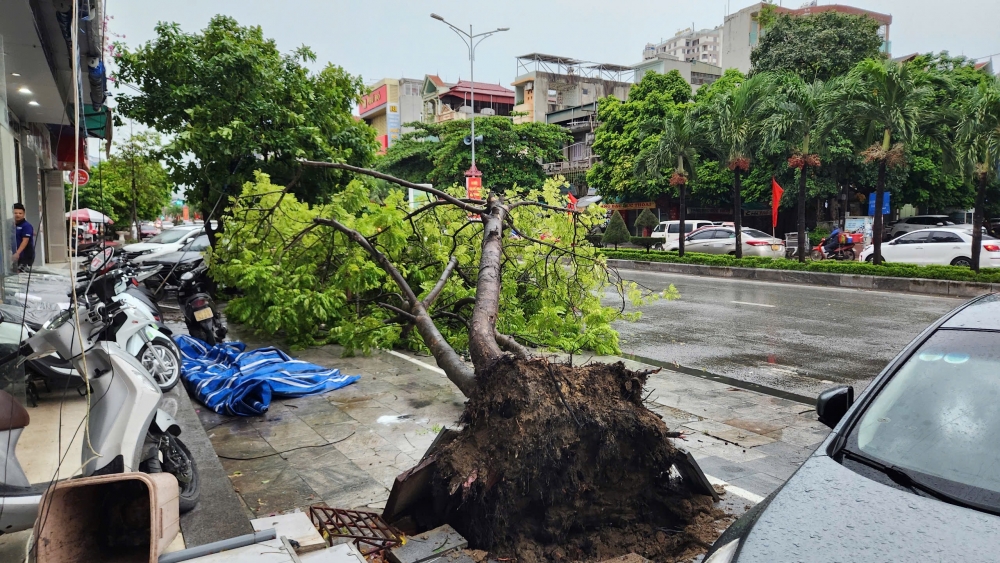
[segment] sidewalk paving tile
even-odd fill
[[[731,484],[762,496],[766,496],[779,487],[784,483],[786,479],[780,479],[764,473],[756,473],[733,479],[727,481]]]
[[[774,438],[767,437],[747,430],[720,422],[709,420],[703,420],[685,424],[686,427],[745,448],[750,448],[774,442]]]

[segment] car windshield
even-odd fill
[[[952,494],[981,504],[1000,505],[1000,449],[996,445],[996,438],[1000,433],[1000,410],[997,405],[1000,394],[1000,333],[962,330],[939,330],[913,354],[872,401],[855,427],[849,441],[849,447],[888,466],[895,466],[929,476]]]
[[[166,244],[177,242],[192,231],[189,229],[169,229],[149,239],[147,242],[151,243]]]
[[[763,238],[767,239],[772,238],[771,235],[755,229],[749,228],[744,228],[743,233],[754,238]]]
[[[200,252],[208,249],[210,245],[209,236],[204,234],[197,237],[189,243],[182,249],[185,251]]]

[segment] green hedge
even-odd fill
[[[645,252],[649,252],[650,248],[655,245],[662,243],[664,239],[656,237],[646,237],[632,236],[630,239],[631,244],[645,248]]]
[[[869,263],[826,260],[801,263],[795,260],[765,258],[761,257],[747,257],[740,259],[727,255],[718,255],[695,253],[687,253],[682,258],[675,252],[631,250],[601,250],[605,256],[612,259],[734,267],[805,271],[845,274],[960,281],[991,283],[1000,283],[1000,268],[983,269],[978,275],[969,268],[954,266],[919,266],[908,264],[891,263],[877,266]]]

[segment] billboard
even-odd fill
[[[387,127],[388,145],[391,146],[399,138],[401,125],[400,120],[399,106],[395,103],[390,103],[387,108],[386,119]]]
[[[363,96],[359,104],[358,112],[361,117],[385,105],[388,101],[388,89],[386,84]]]

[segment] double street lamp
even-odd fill
[[[457,34],[467,46],[469,52],[470,68],[470,83],[471,135],[470,139],[471,149],[471,166],[467,175],[478,175],[475,164],[475,146],[476,142],[475,131],[474,84],[474,69],[475,51],[478,44],[488,37],[499,32],[509,31],[507,27],[497,29],[490,31],[477,34],[473,34],[472,26],[470,23],[468,33],[462,30],[448,22],[440,15],[433,13],[429,16],[445,24]]]

